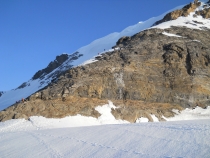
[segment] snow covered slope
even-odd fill
[[[29,157],[33,158],[46,157],[50,157],[54,158],[61,157],[72,157],[76,158],[81,157],[87,158],[91,157],[122,158],[130,157],[135,158],[173,157],[198,158],[210,158],[210,119],[207,120],[171,122],[143,123],[138,124],[108,125],[71,128],[60,128],[40,130],[32,130],[26,127],[21,126],[24,122],[24,121],[9,125],[8,121],[4,123],[0,123],[0,141],[1,145],[0,149],[1,157],[8,157],[12,158],[21,157]],[[16,129],[19,125],[23,129]]]
[[[96,107],[96,109],[101,115],[98,119],[91,117],[85,117],[80,115],[67,117],[60,119],[56,119],[33,116],[29,120],[21,119],[16,119],[3,122],[0,122],[0,141],[1,145],[0,149],[1,157],[29,157],[33,158],[44,157],[98,157],[111,157],[115,158],[120,157],[139,157],[143,158],[164,157],[184,157],[188,158],[197,157],[208,158],[210,154],[210,106],[206,109],[202,109],[198,107],[192,110],[188,109],[181,112],[175,111],[178,114],[172,118],[166,118],[167,122],[145,123],[138,123],[132,124],[122,120],[116,120],[111,113],[111,108],[116,108],[110,101],[109,104]],[[139,118],[138,122],[144,122],[146,118]],[[177,122],[180,118],[184,120],[194,119],[190,121],[183,121]]]
[[[78,56],[78,60],[72,60],[72,55],[73,54],[69,55],[69,59],[65,61],[62,65],[48,74],[46,74],[40,78],[34,80],[32,79],[25,83],[26,86],[24,88],[20,88],[5,92],[0,97],[0,110],[2,110],[13,104],[17,101],[27,97],[35,92],[48,85],[51,81],[51,80],[55,79],[56,74],[57,74],[70,68],[70,67],[74,67],[80,65],[89,63],[95,61],[97,61],[93,58],[99,54],[97,53],[103,53],[107,51],[112,51],[112,49],[111,49],[116,43],[119,38],[123,36],[131,36],[141,31],[149,28],[157,21],[163,18],[165,14],[171,11],[173,10],[171,10],[157,17],[153,18],[150,19],[144,22],[139,22],[138,24],[131,26],[128,27],[121,32],[119,33],[116,32],[108,35],[102,38],[98,39],[94,41],[88,45],[81,48],[76,51],[83,55],[82,56]],[[197,29],[203,29],[203,27],[205,27],[210,28],[210,20],[208,19],[203,19],[200,15],[196,18],[194,18],[191,13],[190,16],[186,17],[181,17],[176,20],[171,21],[159,24],[159,25],[152,27],[153,28],[166,28],[174,25],[177,26],[185,26]],[[173,9],[174,10],[182,8],[184,6],[180,6]],[[201,7],[197,10],[202,9],[203,4],[205,3],[202,3]],[[208,2],[207,1],[207,0],[203,0],[203,2]],[[196,25],[195,21],[197,21]]]

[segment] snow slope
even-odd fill
[[[184,26],[188,28],[197,29],[202,30],[200,29],[210,28],[210,19],[205,19],[201,16],[193,17],[193,15],[194,15],[196,11],[203,10],[205,3],[201,1],[201,6],[196,9],[195,12],[191,12],[187,17],[179,17],[178,19],[165,22],[160,24],[156,26],[150,27],[153,28],[158,28],[163,29],[170,28],[172,26]]]
[[[111,47],[116,44],[117,40],[123,36],[131,36],[143,30],[150,28],[160,28],[162,29],[167,28],[171,26],[184,26],[189,27],[195,29],[203,29],[204,26],[208,28],[210,28],[210,20],[208,19],[203,19],[200,15],[196,18],[194,18],[191,13],[191,15],[187,17],[181,17],[176,20],[165,22],[153,27],[151,27],[155,22],[163,18],[167,13],[172,11],[178,9],[182,8],[184,6],[179,6],[157,17],[154,17],[146,21],[142,22],[140,22],[132,26],[130,26],[118,33],[119,32],[112,33],[106,36],[96,40],[91,43],[90,44],[78,49],[77,52],[84,55],[75,60],[75,61],[70,60],[70,59],[66,61],[59,67],[52,72],[46,75],[44,78],[40,79],[32,80],[32,79],[27,82],[26,83],[27,86],[21,89],[15,89],[10,91],[4,92],[0,98],[0,110],[2,110],[13,104],[17,101],[27,97],[29,96],[40,89],[46,86],[50,83],[53,78],[51,77],[50,76],[57,71],[64,71],[70,67],[70,65],[75,67],[79,65],[86,64],[97,61],[93,58],[99,54],[97,53],[104,53],[108,51],[112,51]],[[199,24],[194,22],[195,21],[201,22],[204,24]],[[202,6],[197,9],[202,9],[203,3],[202,3]],[[202,2],[207,2],[207,0],[202,0]],[[165,35],[170,35],[166,33],[165,33]]]
[[[30,130],[26,127],[20,130],[8,131],[7,128],[14,128],[14,125],[8,126],[0,124],[0,141],[1,145],[0,149],[1,157],[8,157],[12,158],[23,157],[37,158],[44,157],[55,158],[60,157],[68,157],[77,158],[81,157],[86,158],[90,157],[95,158],[101,157],[108,158],[122,158],[133,157],[131,158],[139,157],[143,158],[170,157],[201,158],[210,158],[210,119],[207,120],[186,121],[174,122],[163,122],[131,124],[109,125],[67,128],[59,128],[40,130]],[[15,127],[21,126],[22,122],[16,123]]]
[[[194,109],[187,109],[181,112],[174,110],[174,112],[178,114],[172,118],[165,118],[169,122],[141,123],[132,124],[122,120],[116,120],[111,113],[111,108],[116,108],[110,100],[109,103],[95,108],[101,115],[98,119],[91,117],[85,117],[80,115],[67,117],[60,119],[45,118],[36,116],[32,117],[28,120],[22,119],[16,119],[3,122],[0,122],[0,157],[8,157],[12,158],[21,157],[28,157],[32,158],[45,157],[67,157],[71,157],[75,158],[80,157],[105,157],[116,158],[139,157],[143,158],[166,157],[184,157],[188,158],[197,157],[208,158],[210,154],[210,107],[203,109],[197,107]],[[149,120],[144,118],[139,118],[136,122],[144,122]],[[181,119],[183,120],[188,119],[194,119],[189,121],[176,121]]]

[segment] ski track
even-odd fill
[[[84,140],[76,139],[78,138],[64,137],[58,137],[50,135],[42,134],[37,134],[41,136],[41,135],[45,137],[53,137],[55,140],[55,138],[66,139],[76,140],[76,142],[81,143],[88,144],[92,146],[95,146],[108,149],[118,151],[129,153],[129,152],[132,153],[142,156],[147,156],[152,157],[150,156],[154,157],[153,156],[155,157],[155,155],[147,154],[143,153],[139,151],[132,150],[130,151],[125,149],[119,148],[117,148],[113,146],[108,146],[101,144],[99,144],[95,142],[89,142]],[[174,141],[172,140],[171,140],[159,138],[154,137],[145,135],[141,135],[141,136],[149,138],[154,140],[157,139],[165,141]],[[130,132],[135,133],[135,132],[128,130],[125,131]],[[170,156],[163,156],[166,157],[172,157]],[[201,148],[203,146],[199,146],[201,150]],[[188,144],[190,143],[185,143]],[[199,145],[201,144],[196,144]]]
[[[52,148],[50,144],[45,141],[40,136],[39,138],[40,134],[36,134],[31,132],[27,132],[27,133],[36,139],[39,143],[39,144],[44,146],[46,150],[47,149],[50,153],[51,155],[52,153],[52,157],[57,158],[62,158],[63,157],[61,153],[60,153],[55,149]],[[40,156],[42,155],[38,155],[36,156]]]
[[[145,154],[147,153],[142,153],[139,151],[131,150],[131,151],[124,149],[118,148],[113,146],[109,146],[101,144],[99,144],[95,142],[90,142],[85,140],[74,138],[76,137],[70,137],[56,136],[44,134],[38,133],[39,134],[35,134],[39,136],[50,137],[54,139],[58,138],[61,139],[65,139],[65,140],[67,139],[74,140],[78,143],[80,143],[90,145],[94,147],[98,147],[107,149],[117,151],[128,153],[132,153],[139,156],[147,156],[152,157],[156,155]],[[44,140],[39,137],[35,136],[35,137],[39,138],[41,144],[43,144]],[[47,148],[51,149],[53,148],[48,147],[50,146],[45,143],[45,145]],[[59,154],[56,154],[56,156],[62,157],[61,154],[57,153]],[[55,153],[55,150],[53,150],[54,152],[52,153]]]
[[[151,123],[125,124],[112,125],[92,126],[85,127],[65,128],[43,129],[37,129],[37,127],[32,128],[31,124],[26,127],[23,121],[9,125],[7,130],[5,127],[0,128],[0,143],[4,145],[0,148],[1,157],[23,157],[21,156],[29,157],[51,157],[55,158],[70,157],[126,157],[139,157],[143,158],[164,157],[188,157],[186,158],[197,157],[208,158],[210,155],[210,120],[196,120],[192,121],[163,122]],[[26,151],[31,150],[31,154],[26,152]],[[17,130],[19,126],[21,129]]]
[[[137,138],[139,134],[142,137],[147,138],[148,142],[150,140],[157,140],[163,143],[164,142],[166,142],[168,144],[173,144],[173,143],[182,145],[187,146],[193,146],[194,154],[196,154],[196,151],[200,151],[203,149],[210,149],[210,145],[208,141],[205,142],[203,141],[198,142],[194,139],[188,139],[187,141],[183,140],[168,138],[161,137],[157,135],[152,137],[152,133],[149,132],[151,135],[145,134],[138,130],[135,130],[132,128],[134,130],[127,129],[125,129],[123,130],[129,134],[133,133],[134,135],[135,133]],[[209,127],[208,125],[209,129],[203,129],[199,127],[197,130],[195,127],[191,128],[192,127],[186,128],[174,128],[163,126],[154,126],[149,125],[145,126],[141,124],[140,126],[146,127],[150,128],[150,129],[155,127],[157,130],[157,128],[163,132],[166,130],[168,130],[167,132],[171,133],[172,136],[175,132],[177,136],[178,135],[188,135],[188,136],[193,138],[195,133],[198,132],[204,136],[209,137],[210,135],[210,125]],[[176,157],[174,156],[170,156],[166,156],[163,157]],[[142,131],[146,131],[149,129],[146,129]],[[180,127],[180,124],[176,124],[179,125]],[[112,128],[111,126],[110,128]]]

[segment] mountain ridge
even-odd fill
[[[143,23],[139,23],[135,25],[127,27],[119,33],[115,32],[110,34],[106,36],[95,40],[88,45],[84,46],[80,48],[76,51],[83,55],[83,57],[73,62],[74,63],[70,62],[70,66],[77,66],[82,64],[86,61],[88,60],[93,61],[90,59],[95,59],[93,58],[99,54],[97,53],[103,53],[107,51],[112,48],[120,37],[128,35],[132,35],[140,31],[149,27],[158,19],[162,18],[165,15],[163,14],[155,18],[151,18]],[[3,96],[1,97],[0,98],[0,110],[2,110],[7,107],[13,104],[17,101],[23,98],[25,98],[37,91],[43,88],[49,84],[53,78],[52,78],[48,80],[38,80],[40,79],[34,80],[30,79],[29,81],[22,83],[19,87],[23,84],[25,85],[31,85],[29,86],[25,86],[25,90],[16,88],[10,91],[5,92]],[[68,66],[68,59],[64,64],[64,65]],[[50,74],[46,74],[46,76],[50,76],[52,72]],[[175,8],[181,8],[182,6],[178,7]],[[64,69],[63,71],[61,67],[62,72],[66,70]],[[106,51],[103,50],[106,49]],[[29,88],[31,86],[30,90]],[[55,76],[57,75],[52,75]],[[17,97],[12,97],[15,96]]]

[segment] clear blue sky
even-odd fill
[[[111,0],[0,0],[0,91],[4,91],[16,88],[24,82],[29,80],[37,71],[46,67],[50,61],[54,60],[56,56],[65,53],[71,54],[72,53],[81,47],[88,44],[94,40],[100,38],[113,32],[119,32],[129,26],[159,15],[178,6],[192,2],[192,0]]]

